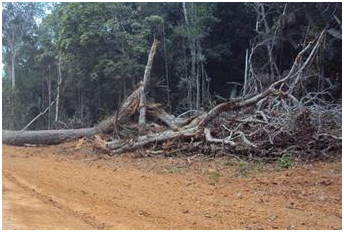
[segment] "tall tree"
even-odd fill
[[[3,48],[5,57],[10,60],[10,72],[12,88],[14,90],[16,86],[16,77],[15,72],[17,57],[20,50],[28,36],[32,36],[33,32],[37,25],[35,20],[37,15],[41,13],[40,9],[40,5],[36,3],[28,3],[11,2],[7,3],[3,3],[2,21],[3,43]]]

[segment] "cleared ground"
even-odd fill
[[[2,179],[3,229],[342,229],[342,162],[305,164],[283,171],[278,171],[275,165],[267,165],[236,163],[233,159],[198,157],[185,158],[147,157],[143,158],[133,155],[126,155],[119,157],[97,156],[90,149],[76,142],[57,146],[41,147],[14,147],[3,145],[2,168]]]

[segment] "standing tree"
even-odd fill
[[[210,28],[211,24],[217,20],[213,15],[213,4],[192,3],[186,4],[184,1],[182,4],[184,17],[185,21],[185,30],[181,33],[186,37],[188,41],[191,58],[191,68],[188,82],[188,88],[189,108],[192,109],[200,110],[209,99],[207,93],[209,83],[209,79],[205,71],[205,64],[206,58],[202,48],[202,40],[209,35]]]
[[[36,27],[36,17],[40,12],[40,5],[35,3],[23,3],[15,2],[11,3],[3,3],[2,19],[3,47],[5,59],[10,60],[10,71],[12,91],[16,86],[16,79],[15,70],[17,58],[19,52],[21,48],[24,44],[27,37],[33,34],[33,31]]]

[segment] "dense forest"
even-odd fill
[[[186,3],[3,3],[2,20],[3,84],[3,128],[20,130],[40,113],[45,113],[28,128],[32,130],[62,128],[75,128],[91,126],[112,114],[135,88],[143,76],[149,50],[155,37],[159,42],[150,80],[147,86],[147,97],[163,104],[166,111],[177,115],[188,110],[209,110],[217,104],[242,95],[260,92],[270,84],[287,73],[298,53],[326,27],[328,32],[312,67],[307,74],[314,76],[309,85],[321,85],[323,90],[331,86],[331,100],[338,101],[341,96],[341,16],[341,3]],[[244,80],[257,79],[260,83],[253,88],[243,88]]]

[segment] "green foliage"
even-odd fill
[[[220,172],[213,170],[210,172],[209,173],[209,177],[211,181],[209,184],[215,186],[219,181],[222,176],[222,174]]]
[[[222,176],[219,172],[215,171],[211,172],[210,173],[210,178],[215,180],[218,181],[221,176]]]
[[[285,153],[283,156],[277,159],[278,166],[283,169],[287,169],[293,166],[294,166],[295,161],[293,156],[289,155],[285,155]]]
[[[233,166],[233,162],[231,161],[226,161],[225,164],[225,166]]]
[[[170,166],[168,167],[166,167],[165,171],[167,172],[165,173],[172,174],[178,174],[183,173],[187,170],[186,169],[182,167]]]
[[[247,162],[241,161],[237,164],[236,171],[236,176],[239,177],[247,177],[247,176],[249,172],[249,166]]]
[[[150,16],[145,19],[149,26],[154,27],[160,27],[162,26],[164,22],[163,18],[157,15],[152,15]]]
[[[7,129],[20,129],[48,106],[48,83],[51,83],[51,101],[56,98],[60,63],[63,80],[61,85],[60,118],[62,122],[79,121],[92,126],[106,115],[111,115],[142,78],[147,60],[149,49],[155,35],[161,42],[154,60],[151,81],[148,87],[148,95],[157,102],[166,103],[167,90],[165,86],[168,74],[169,80],[172,113],[178,114],[188,108],[188,103],[186,87],[191,65],[190,49],[188,39],[194,40],[198,47],[197,62],[203,64],[204,70],[200,69],[195,72],[206,73],[212,85],[209,91],[225,97],[229,94],[227,82],[232,81],[243,82],[245,52],[250,46],[250,40],[256,36],[254,32],[256,15],[250,4],[234,3],[185,3],[190,25],[186,25],[182,3],[153,3],[97,2],[91,3],[75,2],[53,3],[28,3],[10,2],[2,3],[3,57],[3,126]],[[326,24],[331,28],[324,53],[332,59],[326,60],[326,76],[331,77],[341,73],[341,43],[337,43],[341,36],[341,30],[333,20],[333,14],[341,20],[340,8],[338,4],[316,3],[288,3],[287,14],[287,24],[283,31],[278,30],[275,47],[276,53],[281,55],[278,65],[284,68],[290,68],[290,62],[298,44],[303,44],[306,32],[310,41]],[[268,19],[273,31],[279,28],[279,14],[286,4],[279,3],[267,3]],[[47,129],[47,122],[53,120],[54,108],[50,115],[46,114],[32,126],[32,129]],[[10,81],[11,57],[16,50],[15,70],[16,74],[16,89],[12,90]],[[258,42],[271,37],[271,35],[257,35]],[[244,164],[240,173],[246,174]],[[263,52],[259,57],[267,58]],[[263,72],[266,65],[261,65]]]

